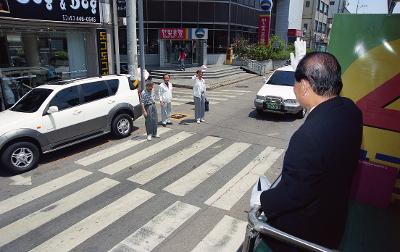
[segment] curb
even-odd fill
[[[255,78],[260,77],[259,75],[252,75],[250,76],[233,80],[228,80],[217,83],[213,83],[211,86],[207,86],[207,90],[213,90],[213,89],[228,85],[243,81]],[[193,85],[189,85],[185,84],[174,83],[173,86],[176,87],[181,88],[192,89],[193,87]],[[160,85],[160,82],[156,81],[153,82]]]

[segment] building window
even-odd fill
[[[316,21],[315,20],[315,25],[314,30],[317,31],[318,29],[318,23],[320,22]]]
[[[310,1],[306,1],[305,5],[306,5],[307,8],[310,7]]]
[[[330,1],[330,5],[335,5],[335,1]]]
[[[306,31],[308,29],[308,25],[309,24],[305,23],[304,22],[303,27]]]

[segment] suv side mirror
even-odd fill
[[[59,111],[59,110],[57,106],[50,106],[47,112],[49,114],[55,113]]]

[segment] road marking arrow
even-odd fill
[[[20,175],[18,175],[10,177],[11,180],[13,180],[13,182],[9,184],[12,185],[32,185],[31,176],[25,177],[24,177]]]

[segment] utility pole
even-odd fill
[[[128,73],[130,74],[130,78],[131,80],[135,80],[137,79],[136,72],[138,66],[137,59],[137,46],[136,23],[136,0],[127,0],[126,2],[127,32],[127,46],[128,68]]]
[[[113,0],[113,17],[114,35],[114,46],[115,52],[116,70],[116,74],[120,74],[120,59],[119,46],[118,19],[117,4],[117,0]]]
[[[144,77],[145,63],[145,57],[144,38],[144,27],[143,8],[143,0],[138,0],[138,9],[139,33],[140,53],[140,61],[141,79],[140,81],[141,85],[141,90],[144,90],[145,76]]]

